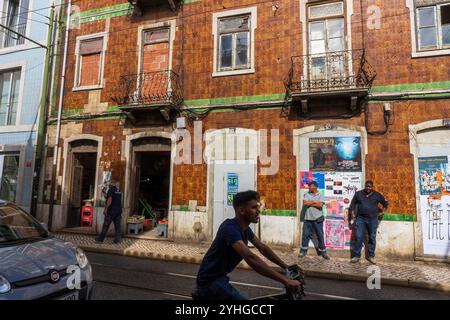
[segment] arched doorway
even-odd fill
[[[171,200],[172,180],[172,139],[169,133],[141,133],[127,137],[127,171],[125,195],[126,214],[129,216],[136,215],[144,215],[146,219],[152,219],[153,224],[154,223],[168,217]],[[145,236],[152,237],[159,237],[158,229],[155,228],[145,233]]]
[[[98,141],[89,139],[79,139],[67,143],[66,172],[67,179],[64,191],[67,207],[67,212],[66,227],[70,228],[81,227],[81,207],[87,204],[94,206],[97,195],[97,183],[99,155],[98,150],[99,145]]]
[[[410,146],[411,152],[414,156],[417,216],[417,222],[415,230],[416,238],[415,248],[416,257],[427,257],[448,260],[450,257],[450,128],[447,124],[447,120],[434,120],[410,126]]]

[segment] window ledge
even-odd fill
[[[212,73],[212,77],[220,77],[238,75],[251,74],[255,73],[255,69],[253,68],[249,69],[237,70],[227,71],[223,71],[217,72],[217,71]]]
[[[450,55],[450,49],[435,49],[437,50],[421,51],[416,51],[412,53],[412,58],[432,57],[439,56]]]
[[[84,91],[95,90],[99,90],[103,89],[103,85],[97,85],[93,86],[86,86],[74,87],[73,86],[72,91],[76,92],[77,91]]]

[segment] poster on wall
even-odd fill
[[[314,179],[319,182],[319,189],[326,197],[325,212],[326,219],[324,225],[324,231],[326,246],[333,249],[350,249],[352,231],[348,226],[348,210],[350,203],[356,192],[362,189],[363,182],[361,146],[361,137],[348,136],[350,137],[331,137],[309,138],[309,171],[302,172],[300,180],[304,189],[308,189],[307,182],[312,179],[314,174],[320,174],[320,180]]]
[[[325,244],[327,248],[336,249],[345,249],[345,221],[343,220],[327,219],[325,222]]]
[[[335,171],[336,169],[335,139],[336,138],[310,138],[309,143],[309,153],[310,171]]]
[[[309,183],[312,181],[316,181],[318,184],[318,189],[323,190],[321,189],[325,189],[325,173],[319,172],[306,171],[302,171],[301,173],[300,171],[300,189],[309,189]]]
[[[440,156],[438,157],[418,157],[419,169],[420,191],[420,195],[440,195],[447,192],[446,187],[446,182],[450,177],[448,177],[449,173],[448,156]]]
[[[445,174],[444,177],[444,194],[450,195],[450,156],[447,157],[449,161],[448,162],[446,168],[447,169]]]
[[[332,199],[334,200],[327,201],[326,204],[326,209],[327,219],[331,218],[336,219],[344,219],[346,206],[344,202],[340,200],[338,200]]]
[[[324,176],[325,196],[328,197],[342,197],[344,192],[344,186],[343,173],[337,172],[327,172]]]
[[[335,137],[335,149],[337,165],[336,168],[337,171],[355,171],[357,172],[362,170],[361,157],[361,137]]]
[[[420,200],[421,204],[421,211],[422,229],[424,254],[433,255],[450,258],[450,196],[428,195],[422,195]]]
[[[237,174],[233,173],[228,173],[227,176],[227,204],[228,206],[232,206],[234,197],[238,192],[239,179]]]

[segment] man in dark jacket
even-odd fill
[[[368,233],[368,257],[365,258],[374,265],[375,263],[376,235],[379,222],[379,217],[384,214],[388,206],[388,204],[384,197],[378,192],[374,191],[374,187],[373,182],[369,180],[365,184],[365,189],[356,193],[351,202],[349,210],[354,220],[356,217],[356,239],[353,250],[354,250],[354,255],[350,262],[355,263],[360,262],[362,246],[366,232]]]
[[[114,223],[115,230],[115,234],[114,243],[119,243],[121,240],[121,229],[122,207],[121,202],[122,198],[122,194],[116,185],[115,181],[111,181],[109,187],[106,197],[106,203],[104,213],[105,218],[102,230],[99,236],[94,239],[98,242],[103,242],[106,235],[111,224]]]

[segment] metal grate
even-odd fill
[[[364,50],[349,50],[347,51],[332,52],[320,54],[314,54],[299,56],[295,56],[291,58],[291,66],[287,80],[285,82],[286,87],[290,93],[299,93],[329,91],[337,90],[370,88],[376,76],[376,72],[368,62],[365,57]]]
[[[120,107],[142,107],[154,105],[167,105],[178,106],[183,100],[183,96],[178,74],[170,70],[162,71],[125,75],[120,78],[119,85],[114,96],[111,98],[114,102],[118,103]]]

